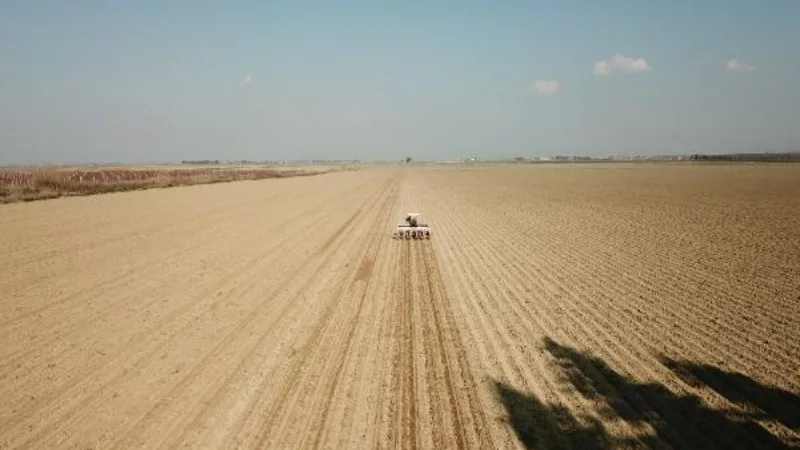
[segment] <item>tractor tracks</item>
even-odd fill
[[[213,416],[219,400],[230,393],[232,375],[238,376],[263,354],[266,336],[281,329],[264,325],[263,320],[272,318],[272,325],[279,325],[293,306],[289,293],[295,292],[295,300],[301,295],[310,269],[315,268],[310,279],[326,272],[328,263],[342,245],[353,241],[347,233],[321,258],[317,252],[303,252],[297,241],[329,221],[331,212],[342,208],[333,203],[329,208],[321,209],[313,221],[301,222],[293,239],[264,241],[272,246],[254,246],[229,269],[237,278],[222,278],[216,283],[199,285],[205,288],[194,302],[191,297],[181,301],[182,306],[158,318],[153,328],[136,333],[120,353],[105,358],[107,344],[98,360],[103,362],[74,385],[53,390],[54,383],[44,385],[51,393],[35,400],[38,406],[48,404],[49,420],[41,421],[44,410],[31,408],[16,412],[5,425],[19,431],[12,443],[39,447],[47,442],[62,445],[86,440],[86,436],[65,433],[85,426],[87,419],[98,412],[113,414],[113,405],[120,402],[127,387],[149,373],[148,397],[158,400],[146,409],[138,408],[143,415],[115,426],[115,443],[124,447],[163,444],[168,441],[177,445],[176,436],[188,441],[193,437],[187,430],[197,433],[200,417]],[[258,276],[259,270],[265,268],[265,250],[273,250],[276,260],[293,246],[309,256],[304,264],[295,257],[279,267],[273,276]],[[355,209],[355,216],[385,194],[386,190],[362,197],[364,206]],[[137,312],[161,302],[155,299],[128,309]],[[265,235],[282,228],[248,228]],[[269,285],[270,278],[281,277],[283,271],[287,274],[281,283]],[[354,191],[344,191],[347,195],[364,191],[363,184]],[[196,411],[195,421],[186,421],[191,410]],[[43,425],[39,427],[23,426],[35,420]],[[91,348],[75,347],[73,351],[92,352]],[[56,365],[51,363],[46,372],[53,372]],[[169,374],[165,371],[170,365],[175,368]],[[153,430],[172,430],[168,433],[158,433]],[[128,410],[127,414],[137,415],[137,410]],[[68,363],[82,361],[73,357]],[[222,296],[222,286],[229,292]],[[234,256],[229,247],[227,256]],[[117,321],[119,312],[111,317]],[[353,223],[351,217],[344,223]],[[259,301],[249,303],[251,298]],[[16,377],[21,382],[27,379]]]
[[[430,319],[424,322],[426,330],[426,352],[431,357],[426,359],[428,370],[445,389],[432,389],[430,395],[431,399],[435,398],[437,415],[433,423],[448,424],[443,429],[435,428],[438,436],[434,443],[439,449],[441,445],[456,442],[455,448],[490,448],[491,444],[486,417],[477,397],[478,388],[466,355],[466,351],[446,293],[433,247],[430,243],[424,243],[415,250],[421,250],[418,255],[422,263],[421,270],[425,277],[422,306],[422,314]]]
[[[315,448],[324,449],[531,448],[796,447],[798,442],[798,294],[800,233],[780,220],[800,218],[798,199],[785,193],[799,186],[795,170],[744,168],[762,187],[707,180],[728,175],[704,168],[537,165],[492,167],[375,167],[285,182],[256,182],[136,193],[107,197],[13,206],[0,223],[8,260],[0,266],[16,268],[0,285],[0,448]],[[392,229],[406,212],[420,212],[434,233],[431,240],[392,239]],[[146,216],[133,212],[134,207],[149,208]],[[733,201],[732,192],[747,194]]]
[[[290,434],[287,429],[298,426],[311,436],[314,445],[319,444],[324,432],[328,408],[317,403],[330,406],[331,398],[337,390],[341,374],[364,303],[372,272],[381,244],[386,238],[381,229],[386,225],[401,179],[393,179],[378,198],[378,206],[369,214],[370,220],[363,221],[349,233],[340,233],[341,244],[358,245],[360,235],[371,235],[366,246],[362,245],[357,264],[349,264],[344,268],[346,275],[336,277],[332,287],[325,289],[319,309],[318,322],[311,329],[310,335],[299,344],[294,345],[288,365],[277,366],[273,375],[281,381],[272,384],[269,376],[264,377],[264,381],[254,395],[256,400],[242,417],[242,421],[236,427],[240,442],[251,442],[257,447],[273,447]],[[342,256],[349,253],[333,250],[330,255]],[[310,393],[306,387],[313,386]],[[296,417],[298,408],[302,413]]]
[[[418,445],[417,432],[418,409],[415,358],[415,341],[413,283],[412,250],[411,245],[405,245],[399,250],[394,281],[393,321],[394,321],[392,359],[394,369],[392,373],[390,390],[393,394],[387,409],[390,415],[385,421],[391,426],[385,443],[395,448],[417,449]]]
[[[392,376],[392,399],[388,405],[385,438],[385,446],[391,448],[494,448],[483,408],[477,396],[478,387],[468,360],[458,325],[454,318],[450,299],[445,290],[432,242],[427,240],[415,241],[401,241],[399,245],[400,261],[397,265],[394,311],[395,323],[392,353],[394,364]]]

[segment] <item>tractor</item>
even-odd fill
[[[421,221],[421,214],[417,213],[407,213],[403,224],[398,225],[393,235],[394,238],[404,239],[408,240],[413,239],[430,239],[431,234],[429,226]]]

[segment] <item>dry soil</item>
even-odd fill
[[[0,448],[579,448],[782,448],[800,445],[800,167],[793,165],[565,164],[561,165],[416,166],[375,167],[310,177],[205,185],[4,205],[0,212]],[[407,212],[421,212],[434,232],[430,241],[392,240],[391,232]]]

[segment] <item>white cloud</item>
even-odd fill
[[[740,61],[736,59],[732,59],[727,62],[725,66],[726,70],[731,71],[752,71],[756,69],[747,63]]]
[[[248,85],[252,82],[253,78],[251,74],[248,74],[242,79],[240,83],[240,87],[244,87]]]
[[[550,95],[555,94],[560,88],[560,84],[558,81],[552,80],[539,79],[534,81],[532,87],[535,92],[543,94]]]
[[[643,58],[636,59],[619,54],[616,54],[613,58],[597,62],[594,67],[594,75],[610,75],[612,71],[616,70],[627,73],[634,73],[651,71],[653,70]]]

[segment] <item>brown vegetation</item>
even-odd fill
[[[186,188],[2,206],[0,223],[0,448],[791,448],[800,446],[800,219],[800,167],[789,165],[635,165],[497,165],[476,166],[397,166],[337,172],[324,176],[196,186]],[[423,213],[434,234],[430,241],[392,240],[391,230],[411,211]]]
[[[69,196],[79,196],[144,189],[247,180],[254,180],[313,175],[328,172],[301,170],[289,170],[262,168],[216,168],[163,170],[157,169],[101,169],[93,170],[71,169],[40,169],[0,170],[0,203],[10,203],[20,201],[30,201]]]

